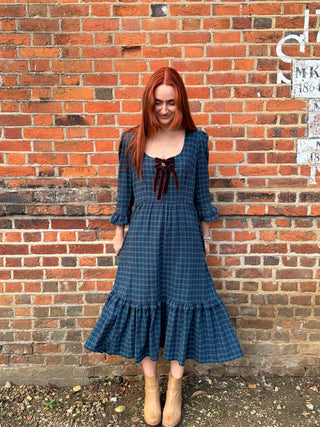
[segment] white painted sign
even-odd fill
[[[307,164],[311,166],[310,179],[310,184],[316,184],[316,173],[317,169],[320,173],[320,138],[308,139],[297,139],[297,164]]]
[[[308,117],[308,138],[302,138],[297,140],[297,163],[310,165],[310,184],[316,184],[316,173],[320,171],[320,60],[310,59],[296,59],[285,54],[283,48],[285,44],[292,43],[298,44],[299,51],[304,54],[306,46],[309,41],[310,11],[306,7],[305,12],[303,32],[293,33],[286,34],[278,43],[276,47],[276,52],[279,59],[285,63],[292,64],[291,75],[291,80],[283,74],[281,68],[277,74],[277,83],[291,83],[291,96],[294,98],[303,98],[309,100]],[[316,43],[320,43],[320,30],[313,28],[317,33]],[[315,10],[316,15],[320,15],[320,9]]]
[[[293,60],[292,75],[292,89],[291,94],[293,98],[320,98],[320,60],[298,60]]]
[[[300,164],[310,164],[316,162],[320,162],[320,138],[316,138],[312,139],[310,138],[306,139],[302,139],[302,138],[297,140],[297,163]]]
[[[308,122],[308,136],[312,138],[315,138],[320,137],[320,99],[316,100],[317,99],[310,99],[309,101]]]

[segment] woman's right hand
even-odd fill
[[[118,255],[122,247],[124,239],[124,236],[120,236],[116,235],[115,236],[112,241],[112,242],[114,249],[116,255]]]

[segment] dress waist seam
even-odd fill
[[[194,206],[194,202],[190,200],[182,198],[171,200],[167,200],[169,199],[162,198],[159,200],[152,198],[142,198],[144,199],[139,199],[139,201],[135,201],[135,202],[134,206],[137,207],[143,204],[149,204],[164,205],[168,204],[175,205],[183,204],[184,205],[189,205]]]

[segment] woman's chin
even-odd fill
[[[159,123],[163,129],[165,129],[169,128],[172,122],[172,120],[168,119],[167,120],[161,119],[163,120],[159,120]]]

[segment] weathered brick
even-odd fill
[[[168,6],[163,4],[152,4],[150,5],[151,9],[151,17],[163,17],[168,15]]]
[[[272,19],[270,18],[254,18],[253,24],[254,28],[263,29],[267,29],[272,28]]]

